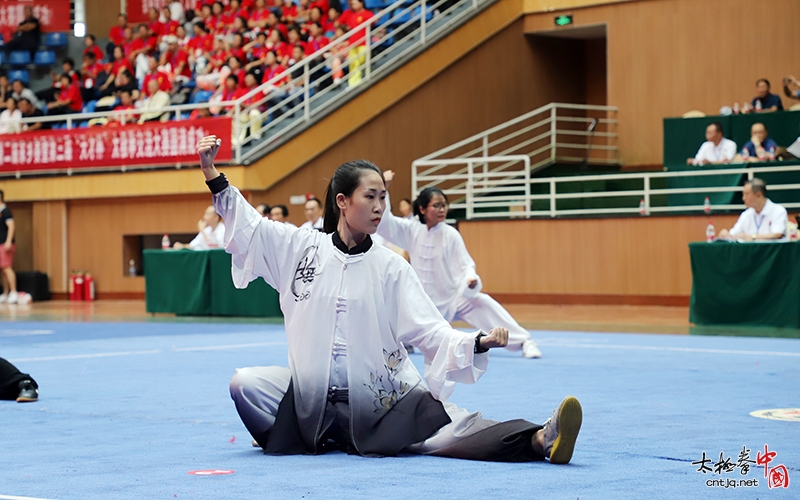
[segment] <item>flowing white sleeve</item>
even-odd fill
[[[225,221],[224,248],[232,257],[232,276],[234,285],[238,288],[246,288],[249,283],[260,276],[280,293],[282,280],[280,275],[291,267],[293,234],[299,230],[266,219],[253,207],[248,202],[234,186],[229,186],[213,196],[214,205],[217,212]]]
[[[387,294],[387,310],[391,311],[390,320],[398,341],[416,346],[424,355],[425,359],[424,375],[431,393],[437,400],[444,401],[452,394],[456,383],[474,383],[483,375],[488,365],[488,353],[475,354],[474,349],[477,332],[462,332],[454,329],[446,322],[425,292],[413,269],[400,256],[395,256],[397,263],[393,262],[389,267],[393,269],[389,275],[391,293]]]
[[[463,239],[456,229],[450,228],[453,230],[448,232],[448,254],[447,265],[451,267],[451,276],[458,276],[459,284],[458,292],[459,296],[469,299],[478,295],[482,288],[482,282],[476,271],[476,265],[467,250]],[[469,288],[466,280],[475,279],[479,282],[474,288]]]
[[[386,207],[376,233],[391,243],[409,252],[413,249],[414,235],[421,223],[416,220],[406,219],[394,216],[391,212],[391,205],[388,193],[386,199]]]

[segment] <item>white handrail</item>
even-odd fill
[[[442,189],[445,193],[452,196],[450,209],[466,209],[466,219],[494,217],[544,216],[549,217],[580,215],[612,215],[640,213],[639,202],[625,206],[585,209],[558,209],[557,200],[584,200],[606,198],[631,198],[644,200],[644,215],[655,213],[690,212],[707,211],[704,205],[653,206],[652,199],[657,196],[684,194],[709,194],[741,191],[741,185],[675,188],[652,186],[652,179],[687,178],[744,175],[750,180],[757,175],[781,172],[800,172],[800,165],[770,166],[760,167],[756,164],[715,170],[659,172],[646,172],[540,178],[530,178],[530,159],[525,155],[459,158],[437,160],[417,160],[421,166],[443,163],[447,165],[465,165],[465,173],[453,174],[421,174],[415,170],[412,176],[413,182],[432,181],[466,181],[458,186]],[[558,186],[578,182],[607,181],[609,180],[641,181],[643,189],[629,189],[613,191],[583,192],[558,192]],[[497,171],[481,172],[474,169],[474,164],[507,162],[511,160],[524,161],[524,171]],[[770,191],[799,191],[791,201],[780,203],[787,208],[800,208],[800,183],[769,184]],[[712,212],[742,210],[743,206],[724,204],[709,207]],[[549,200],[549,210],[532,210],[532,201]],[[531,186],[546,185],[549,192],[545,194],[531,194]],[[510,210],[512,206],[524,206],[523,212]]]

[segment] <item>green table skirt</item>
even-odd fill
[[[717,242],[712,244],[704,243],[691,243],[689,247],[693,280],[690,307],[690,322],[700,325],[750,325],[800,328],[800,242],[748,243],[735,243]]]
[[[144,256],[146,311],[152,313],[174,313],[180,315],[273,317],[282,317],[278,293],[261,279],[254,281],[245,289],[239,290],[234,287],[231,276],[231,256],[223,250],[195,251],[190,250],[144,250]]]

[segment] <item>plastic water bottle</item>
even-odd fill
[[[645,200],[643,199],[641,200],[640,201],[639,208],[639,212],[641,216],[645,216],[646,215],[646,211]]]
[[[797,241],[798,237],[798,224],[793,221],[789,221],[787,225],[787,236],[790,241]]]
[[[772,161],[776,161],[775,148],[774,146],[770,148],[769,153],[769,160]]]
[[[710,220],[709,222],[706,229],[706,241],[707,243],[711,243],[715,241],[716,235],[715,229],[713,224]]]
[[[762,109],[761,100],[759,99],[757,99],[755,104],[755,108],[756,112],[760,112]]]
[[[706,214],[709,214],[711,211],[711,206],[710,202],[709,197],[705,197],[704,203],[703,205],[703,209]]]
[[[162,238],[162,250],[166,250],[170,248],[170,240],[167,234],[164,234]]]
[[[135,261],[136,260],[132,259],[129,262],[129,274],[132,278],[136,276],[136,268]]]
[[[734,103],[733,108],[733,114],[736,115],[740,114],[740,106],[738,102],[738,101]]]
[[[741,156],[742,158],[746,163],[749,159],[749,149],[745,147],[742,151]]]

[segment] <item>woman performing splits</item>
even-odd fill
[[[524,358],[540,358],[542,354],[528,331],[521,327],[507,311],[489,295],[480,292],[482,284],[474,262],[467,250],[459,232],[444,222],[448,211],[448,202],[443,192],[437,188],[425,188],[412,206],[420,221],[392,216],[388,195],[387,208],[376,233],[391,243],[404,249],[409,253],[411,265],[419,277],[425,291],[448,322],[462,320],[476,328],[488,329],[493,325],[503,325],[509,329],[509,341],[507,349],[514,351],[521,350]],[[384,175],[387,190],[391,184],[394,173],[387,170]]]
[[[582,419],[580,403],[573,397],[566,398],[543,426],[520,420],[495,423],[446,401],[456,382],[473,383],[485,372],[488,362],[487,349],[506,346],[508,332],[502,327],[470,334],[455,330],[444,320],[426,294],[413,270],[398,254],[371,242],[385,208],[385,184],[379,168],[363,160],[342,164],[331,178],[325,201],[324,232],[300,230],[263,218],[212,164],[221,141],[210,135],[199,142],[200,167],[212,192],[214,207],[226,221],[225,248],[232,256],[233,284],[241,288],[260,276],[279,292],[288,341],[288,367],[254,367],[238,369],[230,382],[230,392],[243,423],[265,452],[283,454],[314,453],[336,450],[368,456],[385,456],[406,452],[491,461],[530,461],[548,458],[553,463],[567,463],[571,459]],[[402,345],[404,341],[420,349],[425,357],[425,385]]]

